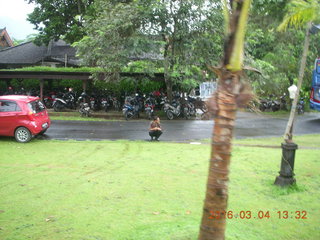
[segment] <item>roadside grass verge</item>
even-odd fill
[[[63,112],[54,112],[54,111],[50,109],[49,112],[49,116],[51,120],[55,120],[84,121],[126,121],[122,113],[123,112],[115,111],[111,111],[105,112],[101,110],[102,111],[91,112],[91,117],[81,117],[79,112],[74,110],[70,110]],[[166,115],[164,111],[158,111],[154,114],[162,119],[166,119]],[[139,118],[135,118],[132,120],[145,120],[149,121],[149,120],[144,112],[140,113],[140,117]]]
[[[90,117],[81,117],[79,112],[78,111],[74,111],[56,112],[52,111],[54,110],[49,110],[49,116],[51,120],[60,120],[79,121],[115,121],[124,120],[124,119],[121,114],[122,113],[116,112],[92,112],[92,116]]]
[[[9,240],[33,239],[56,240],[66,239],[143,240],[180,240],[197,239],[203,204],[210,151],[210,145],[193,145],[182,143],[148,142],[138,141],[42,141],[36,139],[27,144],[19,144],[8,138],[0,138],[0,239]],[[295,240],[320,239],[319,225],[320,221],[319,201],[320,179],[320,150],[300,149],[296,152],[295,172],[297,181],[297,186],[283,189],[273,185],[280,166],[281,153],[280,149],[234,146],[233,151],[229,189],[229,211],[239,218],[228,219],[226,239],[273,240],[286,239]],[[310,144],[311,136],[298,136],[300,144],[305,145]],[[240,211],[251,211],[251,219],[239,219]],[[289,215],[288,219],[279,219],[278,211],[288,211]],[[306,211],[306,219],[296,219],[297,211]],[[259,219],[258,212],[269,212],[270,218]],[[254,139],[255,144],[264,144],[269,139]],[[238,143],[246,143],[250,140],[237,140]],[[319,134],[312,136],[319,140]]]
[[[280,148],[282,143],[284,142],[283,137],[271,137],[267,138],[248,138],[243,139],[241,138],[232,140],[235,146],[257,147],[261,146],[262,147],[271,147]],[[298,146],[298,148],[308,148],[306,149],[319,148],[320,150],[320,135],[318,134],[309,134],[305,135],[295,135],[293,136],[293,140]],[[201,142],[205,144],[209,144],[211,143],[211,139],[204,139],[199,142]]]
[[[73,116],[59,115],[61,116],[50,116],[51,121],[52,120],[56,120],[73,121],[100,121],[98,122],[105,121],[122,121],[120,120],[115,118],[113,119],[109,119],[97,117],[93,118],[94,117],[89,117]]]
[[[238,139],[234,140],[235,145],[236,144],[245,145],[249,145],[256,146],[254,145],[269,146],[276,146],[281,147],[281,143],[283,143],[284,142],[283,137],[271,137],[269,138],[264,138],[262,139],[256,138]],[[300,135],[294,135],[293,137],[293,141],[299,146],[297,147],[306,148],[319,148],[320,150],[320,135],[318,134],[307,134],[309,135],[298,136]]]

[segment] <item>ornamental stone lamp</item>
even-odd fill
[[[279,176],[277,176],[274,184],[282,187],[290,185],[295,184],[296,181],[294,177],[294,170],[295,152],[298,147],[298,145],[293,142],[292,139],[292,128],[291,126],[290,132],[290,136],[291,136],[289,140],[281,144],[282,152],[281,166],[280,169]],[[293,84],[293,85],[288,88],[289,93],[290,95],[290,99],[293,100],[296,94],[297,90],[297,86]]]

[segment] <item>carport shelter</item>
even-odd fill
[[[43,100],[44,80],[52,80],[75,79],[83,82],[83,90],[87,90],[87,81],[92,79],[92,74],[89,72],[82,72],[78,71],[72,72],[63,71],[63,67],[77,67],[80,65],[80,61],[76,56],[76,49],[62,40],[52,41],[46,46],[38,46],[31,42],[27,42],[14,47],[10,47],[0,51],[0,70],[0,80],[5,80],[8,86],[10,86],[10,79],[39,79],[40,91],[40,96]],[[8,71],[6,69],[29,67],[32,66],[48,66],[53,67],[55,71]],[[120,73],[120,76],[126,76],[138,78],[149,76],[148,74],[142,73]],[[152,80],[159,81],[163,81],[164,77],[163,73],[156,73],[152,76]],[[106,73],[101,73],[99,78],[104,79]],[[59,71],[55,70],[59,67]]]
[[[44,80],[50,80],[75,79],[83,82],[83,91],[86,91],[87,87],[87,82],[93,80],[91,72],[79,72],[45,71],[4,71],[0,70],[0,80],[6,80],[8,86],[11,79],[39,79],[40,93],[40,97],[43,101]],[[124,72],[119,75],[125,77],[123,76],[133,77],[139,79],[149,75],[145,73],[128,73]],[[154,73],[152,79],[156,81],[164,81],[164,73]],[[99,73],[99,77],[102,81],[105,77],[105,73]]]

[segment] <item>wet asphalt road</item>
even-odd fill
[[[103,122],[83,121],[65,121],[55,120],[43,138],[46,139],[64,139],[87,140],[116,140],[120,139],[139,140],[149,140],[148,131],[150,121],[146,120],[114,121]],[[238,112],[238,117],[236,121],[235,138],[246,138],[261,137],[282,136],[284,133],[288,118],[277,118],[251,113]],[[163,141],[191,141],[211,138],[213,121],[189,120],[161,120],[163,135],[159,138]],[[316,133],[320,134],[320,113],[307,113],[302,116],[297,116],[294,127],[294,134],[309,134]]]

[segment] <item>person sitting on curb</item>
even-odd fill
[[[149,134],[151,138],[151,141],[155,140],[154,139],[154,137],[156,141],[160,141],[158,139],[162,133],[162,130],[160,125],[160,121],[159,117],[155,116],[154,115],[153,121],[150,123]]]

